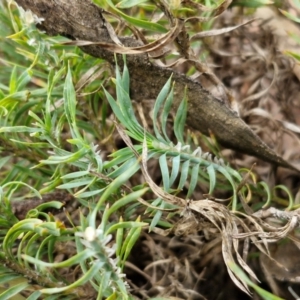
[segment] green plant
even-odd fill
[[[6,57],[0,61],[6,71],[0,73],[0,134],[1,148],[0,213],[1,235],[0,260],[2,264],[0,271],[1,283],[11,284],[7,291],[1,291],[0,299],[20,296],[23,291],[31,299],[76,299],[88,296],[97,299],[132,299],[123,272],[131,251],[137,242],[142,230],[184,233],[194,230],[200,230],[204,219],[221,234],[223,245],[223,256],[230,275],[236,284],[246,292],[250,281],[230,266],[236,261],[250,276],[256,277],[240,255],[238,249],[239,241],[253,242],[261,252],[267,253],[267,241],[282,237],[283,228],[278,228],[272,236],[263,228],[264,222],[253,218],[249,203],[255,199],[258,211],[263,205],[268,206],[274,194],[265,182],[256,183],[255,176],[251,170],[236,170],[221,158],[208,152],[203,153],[201,148],[192,142],[192,137],[185,127],[189,99],[186,95],[173,116],[174,84],[171,77],[158,95],[153,110],[153,130],[146,130],[138,121],[129,92],[130,75],[124,58],[124,67],[122,73],[117,65],[115,79],[110,82],[106,79],[110,73],[103,60],[91,58],[78,49],[62,45],[66,40],[60,37],[48,37],[37,30],[34,23],[41,21],[28,12],[19,12],[11,1],[7,6],[1,4],[1,36],[9,36],[1,42],[1,51]],[[79,207],[78,214],[66,212],[57,216],[51,212],[68,205],[57,199],[57,194],[51,195],[51,201],[47,201],[49,194],[59,190],[75,197]],[[107,158],[101,151],[108,141],[114,144],[111,136],[116,126],[127,147],[111,152]],[[43,203],[30,208],[23,219],[16,217],[12,209],[28,199],[42,199]],[[129,23],[148,30],[166,32],[162,25],[122,15]],[[150,159],[157,160],[162,178],[162,187],[153,181],[147,165]],[[117,5],[106,1],[112,10],[119,12],[119,8],[129,8],[145,1],[122,2]],[[136,185],[127,185],[141,168],[144,179]],[[200,183],[207,196],[203,199],[195,199],[195,189]],[[224,200],[226,204],[218,203],[214,196],[215,191],[220,191],[229,196]],[[59,251],[64,248],[68,248],[61,261],[56,261]],[[290,194],[286,206],[290,210],[294,208],[293,198]],[[109,119],[110,107],[117,121],[113,123]],[[188,13],[174,6],[174,13]],[[257,228],[257,235],[252,235],[250,226]],[[171,134],[168,125],[173,118]],[[288,191],[285,187],[277,186],[281,190]]]

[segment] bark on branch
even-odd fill
[[[131,95],[133,99],[139,100],[147,98],[156,98],[159,92],[172,73],[175,81],[175,100],[174,107],[177,108],[182,98],[185,87],[188,86],[188,113],[187,124],[193,128],[207,134],[211,131],[220,143],[234,149],[260,158],[274,164],[293,169],[295,168],[278,156],[264,143],[260,139],[230,108],[207,92],[202,87],[198,82],[194,81],[183,74],[180,74],[171,69],[159,67],[149,61],[147,55],[129,55],[127,60],[131,81]],[[44,30],[50,35],[62,35],[71,39],[76,39],[97,42],[113,43],[106,27],[106,22],[103,16],[101,9],[87,0],[16,0],[16,2],[26,10],[30,10],[39,17],[45,19],[39,27]],[[82,47],[83,51],[95,57],[102,58],[114,65],[114,54],[96,45]],[[120,41],[126,46],[133,47],[141,44],[133,38],[123,37],[119,37]]]

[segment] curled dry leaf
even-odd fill
[[[206,200],[193,201],[189,204],[188,208],[193,215],[197,222],[200,222],[202,218],[206,218],[213,224],[215,228],[218,228],[222,238],[222,252],[225,264],[226,264],[228,273],[231,278],[236,285],[242,290],[246,293],[250,293],[248,289],[247,284],[239,279],[235,275],[231,270],[229,264],[237,261],[242,268],[251,276],[257,279],[254,273],[240,255],[238,251],[239,245],[239,240],[235,237],[238,232],[238,225],[244,222],[236,216],[236,215],[229,211],[227,207],[221,204],[205,199]]]
[[[109,35],[111,39],[115,44],[120,46],[122,47],[123,45],[119,39],[113,27],[110,23],[106,21],[105,17],[103,16],[104,23],[103,26],[105,26]]]

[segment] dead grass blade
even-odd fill
[[[84,73],[78,81],[75,86],[76,93],[77,93],[83,89],[85,87],[96,80],[98,78],[105,72],[107,71],[109,72],[110,70],[108,65],[104,65],[102,64],[100,65],[96,65],[91,68],[85,73]]]
[[[183,25],[182,21],[177,18],[175,24],[169,32],[153,42],[146,45],[135,47],[126,47],[119,44],[106,43],[102,42],[95,42],[89,41],[79,40],[64,42],[61,44],[66,45],[86,46],[93,45],[98,45],[107,50],[113,52],[121,54],[140,54],[147,53],[160,50],[169,43],[173,42],[178,35]]]
[[[268,256],[270,255],[268,247],[268,242],[266,239],[262,238],[260,234],[264,231],[263,227],[259,224],[255,217],[236,211],[235,214],[244,217],[244,218],[249,220],[249,223],[257,230],[255,231],[254,232],[253,228],[249,228],[249,226],[247,226],[246,221],[240,222],[239,224],[243,229],[244,233],[239,233],[233,237],[245,239],[249,238],[254,245],[258,248],[260,252],[265,254]],[[240,217],[239,220],[241,220]]]
[[[232,251],[231,238],[227,232],[227,229],[223,227],[225,226],[222,224],[223,225],[222,236],[222,253],[223,257],[227,270],[228,273],[231,279],[235,284],[237,286],[243,291],[250,296],[251,294],[248,288],[246,283],[242,280],[237,278],[236,276],[229,267],[231,263],[234,263],[234,258],[232,254]]]
[[[208,37],[220,35],[237,29],[252,22],[257,19],[253,19],[241,24],[240,24],[236,26],[226,27],[228,28],[217,29],[201,32],[198,33],[192,36],[190,39],[191,42],[197,40],[201,39],[205,37]]]
[[[234,236],[238,231],[237,225],[241,222],[237,217],[228,210],[228,208],[221,204],[216,203],[210,200],[200,200],[191,202],[188,207],[194,215],[195,219],[200,221],[202,216],[208,219],[219,231],[221,235],[222,239],[222,253],[225,264],[229,275],[235,284],[242,290],[246,293],[250,295],[250,291],[248,289],[247,284],[238,278],[236,276],[230,269],[229,265],[237,260],[240,264],[242,268],[252,276],[253,275],[255,276],[252,270],[248,266],[242,258],[238,252],[238,246],[239,242]],[[237,259],[235,259],[233,255],[235,253]]]
[[[282,124],[287,130],[292,131],[299,134],[300,132],[300,126],[297,125],[293,123],[286,121],[281,121]]]
[[[272,63],[274,70],[274,75],[271,84],[265,89],[244,99],[243,98],[243,102],[248,102],[252,101],[257,100],[266,95],[272,86],[273,86],[277,79],[279,72],[277,64],[274,62],[272,62]]]

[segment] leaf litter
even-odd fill
[[[265,281],[275,295],[293,300],[290,290],[283,288],[281,282],[297,282],[297,275],[287,268],[282,258],[274,256],[274,245],[287,238],[299,249],[299,237],[295,230],[300,226],[298,210],[289,212],[273,207],[258,210],[251,214],[230,211],[226,206],[204,197],[200,200],[188,201],[164,192],[154,181],[157,175],[148,172],[146,158],[145,144],[141,164],[144,178],[155,194],[170,203],[178,205],[181,216],[172,228],[164,231],[157,229],[158,236],[153,233],[143,233],[143,237],[135,249],[143,249],[143,259],[137,261],[132,254],[131,262],[137,270],[152,281],[143,280],[138,285],[132,265],[128,267],[128,276],[131,280],[134,293],[144,299],[154,294],[171,299],[216,299],[222,294],[221,299],[241,299],[242,295],[233,287],[232,282],[243,291],[255,299],[259,299],[243,279],[235,274],[230,267],[233,262],[241,267],[257,283]],[[279,154],[298,168],[300,148],[298,133],[300,122],[298,117],[299,105],[295,100],[299,94],[299,83],[293,71],[293,61],[277,50],[276,36],[267,24],[260,20],[256,20],[252,26],[240,28],[237,32],[232,32],[205,40],[206,47],[213,53],[210,63],[222,66],[216,68],[211,74],[216,74],[222,83],[233,92],[238,104],[241,116],[252,129],[256,133]],[[233,165],[250,168],[256,162],[254,169],[256,180],[264,179],[272,186],[279,182],[288,185],[295,195],[298,190],[299,175],[293,171],[275,168],[246,155],[225,149],[224,154]],[[233,20],[236,12],[232,11],[229,19],[227,15],[218,19],[217,23],[221,27],[234,25],[228,23]],[[249,255],[257,249],[261,253],[260,264],[263,268],[249,260]],[[293,251],[293,257],[288,258],[296,264],[298,263],[297,251]],[[171,65],[178,66],[186,61],[181,59]],[[218,283],[222,283],[223,289],[215,290]],[[270,266],[276,266],[276,276]],[[231,281],[227,279],[224,270],[228,273]],[[300,291],[293,284],[293,291]],[[285,89],[288,83],[290,93]]]

